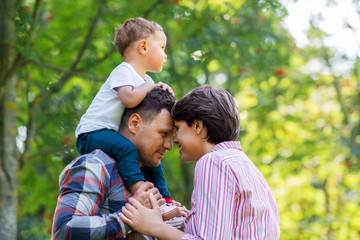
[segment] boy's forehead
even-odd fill
[[[166,43],[167,38],[166,37],[165,33],[162,31],[159,30],[155,32],[152,36],[154,38],[158,40],[163,41]]]

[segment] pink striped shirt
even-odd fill
[[[203,156],[197,163],[195,168],[194,185],[191,202],[192,206],[190,214],[186,220],[184,229],[186,234],[182,239],[210,239],[219,240],[242,239],[262,239],[271,240],[280,238],[280,219],[275,198],[268,184],[259,170],[245,154],[241,148],[240,142],[230,141],[218,144],[213,148],[211,152]]]

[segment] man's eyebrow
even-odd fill
[[[174,128],[166,128],[162,129],[159,131],[164,132],[170,132],[168,133],[174,132]]]

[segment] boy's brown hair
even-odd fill
[[[134,18],[129,19],[118,28],[116,28],[116,32],[115,36],[114,43],[118,52],[124,57],[125,50],[133,43],[141,39],[146,39],[157,31],[163,31],[161,26],[155,22],[146,20],[146,19],[140,17]]]
[[[225,90],[208,85],[204,85],[196,88],[191,91],[175,104],[171,112],[173,118],[178,121],[185,120],[188,126],[192,126],[194,120],[201,120],[206,128],[207,130],[207,134],[206,138],[208,142],[216,144],[225,141],[235,141],[239,135],[240,129],[240,116],[234,100],[230,93]]]

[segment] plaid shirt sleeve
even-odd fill
[[[74,239],[78,240],[85,239],[123,239],[131,231],[128,225],[124,224],[119,217],[121,210],[121,206],[124,206],[127,196],[122,186],[120,185],[121,181],[113,164],[107,155],[98,150],[90,154],[84,155],[76,159],[65,168],[61,174],[59,179],[60,185],[60,193],[55,211],[52,232],[52,239]],[[110,188],[113,196],[115,195],[117,200],[109,200]]]

